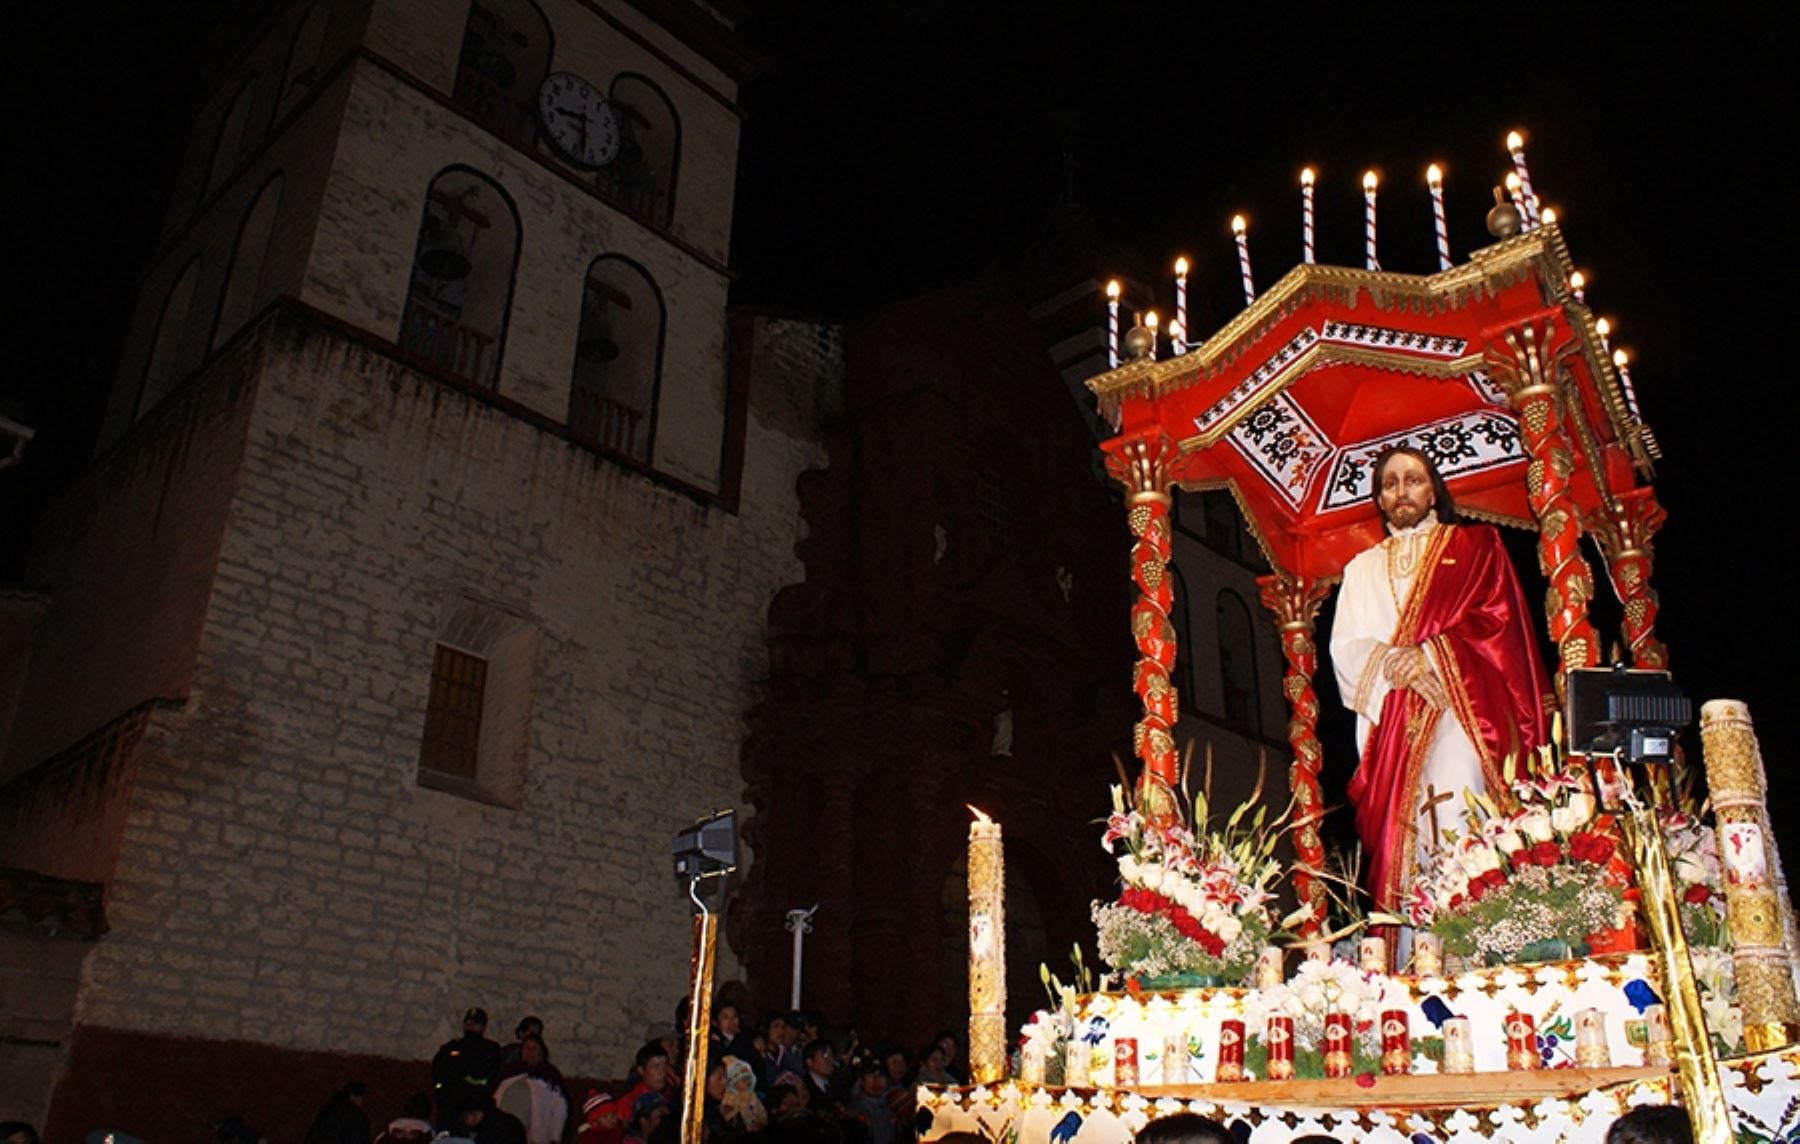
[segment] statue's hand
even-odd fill
[[[1421,648],[1415,646],[1391,648],[1382,664],[1384,677],[1391,688],[1400,689],[1410,687],[1420,672],[1429,669]]]
[[[1412,681],[1411,686],[1431,707],[1441,709],[1448,706],[1449,699],[1445,685],[1440,676],[1427,665]]]

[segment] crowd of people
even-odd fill
[[[378,1128],[368,1122],[365,1086],[354,1082],[332,1096],[319,1111],[305,1144],[461,1144],[670,1144],[679,1139],[687,1050],[682,1034],[687,1012],[677,1011],[677,1024],[652,1026],[623,1081],[609,1086],[572,1082],[556,1068],[541,1019],[525,1017],[505,1047],[489,1038],[486,1010],[471,1007],[464,1015],[462,1035],[442,1045],[431,1062],[433,1090],[410,1098],[403,1115]],[[818,1012],[771,1011],[749,1018],[729,995],[714,1002],[704,1053],[703,1137],[707,1144],[730,1144],[752,1135],[773,1144],[914,1144],[917,1138],[913,1092],[918,1084],[959,1084],[959,1042],[954,1033],[944,1032],[914,1053],[894,1043],[865,1044],[850,1027],[830,1028]]]

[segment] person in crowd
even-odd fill
[[[497,1107],[517,1117],[525,1127],[527,1144],[560,1144],[568,1115],[568,1104],[563,1077],[549,1059],[549,1050],[537,1033],[526,1032],[521,1035],[518,1059],[502,1069],[494,1094]]]
[[[819,1037],[808,1043],[803,1053],[808,1106],[817,1115],[833,1118],[840,1116],[842,1103],[834,1077],[837,1069],[836,1053],[831,1043]]]
[[[617,1100],[611,1095],[591,1086],[583,1100],[581,1109],[582,1119],[576,1134],[577,1144],[614,1144],[623,1137],[623,1130]]]
[[[40,1137],[34,1127],[23,1121],[0,1122],[0,1144],[40,1144]]]
[[[1149,1121],[1135,1136],[1135,1144],[1236,1144],[1236,1139],[1226,1127],[1213,1119],[1191,1113],[1178,1113]]]
[[[800,1080],[804,1067],[798,1047],[798,1040],[804,1024],[804,1017],[796,1012],[773,1012],[765,1018],[764,1074],[770,1087],[780,1082],[784,1074]]]
[[[1694,1137],[1687,1113],[1681,1108],[1670,1105],[1641,1105],[1631,1109],[1612,1123],[1605,1136],[1605,1144],[1694,1144]]]
[[[757,1093],[757,1076],[751,1064],[734,1056],[727,1056],[721,1060],[725,1073],[725,1089],[720,1098],[723,1118],[741,1135],[757,1133],[768,1125],[768,1114]]]
[[[540,1039],[544,1040],[544,1022],[536,1016],[527,1016],[520,1021],[515,1029],[514,1040],[502,1048],[500,1069],[504,1070],[518,1060],[522,1043],[526,1035],[534,1035]]]
[[[950,1083],[962,1084],[966,1079],[966,1073],[958,1061],[959,1041],[954,1030],[940,1030],[933,1039],[943,1052],[942,1070],[954,1079]]]
[[[624,1138],[627,1144],[648,1144],[670,1113],[670,1103],[661,1093],[652,1091],[639,1095],[633,1103],[630,1121]]]
[[[914,1079],[916,1084],[951,1086],[960,1082],[948,1071],[944,1048],[941,1041],[934,1040],[921,1049],[918,1060],[918,1067]]]
[[[884,1097],[895,1125],[895,1144],[909,1144],[916,1139],[916,1088],[906,1052],[897,1045],[889,1043],[878,1047],[877,1055],[882,1067],[886,1084]]]
[[[526,1144],[525,1128],[518,1118],[496,1107],[492,1097],[488,1092],[482,1090],[465,1095],[459,1118],[464,1136],[475,1144]]]
[[[855,1081],[850,1097],[846,1104],[846,1115],[860,1126],[859,1135],[864,1136],[870,1144],[894,1144],[896,1124],[886,1098],[888,1085],[885,1068],[879,1060],[870,1058],[865,1060],[854,1069]]]
[[[370,1144],[371,1130],[366,1109],[368,1089],[361,1081],[351,1081],[333,1094],[317,1112],[305,1137],[305,1144]]]
[[[461,1107],[470,1095],[476,1092],[486,1093],[498,1074],[501,1054],[500,1045],[484,1036],[488,1021],[486,1010],[474,1006],[464,1013],[462,1036],[441,1046],[432,1060],[432,1074],[439,1127],[452,1128],[458,1124]]]
[[[708,1058],[729,1056],[745,1062],[758,1074],[758,1087],[766,1087],[766,1079],[760,1075],[763,1061],[750,1036],[743,1029],[740,1013],[735,1003],[722,996],[715,1005],[712,1018]]]
[[[402,1107],[401,1115],[390,1121],[384,1130],[375,1140],[375,1144],[421,1144],[432,1139],[434,1135],[431,1119],[431,1098],[429,1093],[416,1093],[407,1098]]]
[[[633,1069],[628,1078],[629,1085],[619,1102],[619,1118],[622,1123],[629,1124],[632,1109],[639,1097],[647,1093],[655,1093],[663,1096],[666,1103],[680,1091],[675,1083],[668,1052],[660,1040],[653,1040],[645,1043],[637,1052]]]

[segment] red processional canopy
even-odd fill
[[[1167,468],[1170,484],[1187,489],[1230,488],[1272,565],[1302,580],[1334,580],[1351,557],[1383,537],[1370,497],[1372,461],[1389,445],[1409,444],[1433,457],[1463,511],[1499,522],[1537,528],[1528,490],[1529,451],[1521,437],[1520,412],[1493,366],[1513,360],[1524,328],[1549,367],[1544,379],[1561,389],[1572,449],[1551,463],[1569,466],[1567,492],[1582,515],[1603,511],[1649,476],[1655,446],[1590,311],[1571,288],[1571,262],[1557,226],[1548,223],[1475,253],[1468,262],[1429,276],[1312,265],[1297,267],[1206,342],[1170,359],[1133,361],[1088,382],[1120,436],[1104,446],[1116,457],[1122,443],[1159,437],[1175,447]]]

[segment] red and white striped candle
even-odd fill
[[[1174,268],[1175,274],[1176,322],[1184,334],[1188,327],[1187,302],[1187,279],[1189,268],[1189,260],[1183,256],[1177,258]]]
[[[1363,185],[1365,201],[1365,259],[1367,270],[1380,270],[1377,254],[1377,195],[1378,177],[1375,171],[1370,170],[1363,176]]]
[[[1441,169],[1435,164],[1431,164],[1427,171],[1427,179],[1432,201],[1437,248],[1441,270],[1448,270],[1453,265],[1447,231],[1447,225]]]
[[[1234,215],[1231,224],[1235,239],[1246,305],[1253,303],[1255,299],[1255,291],[1247,239],[1247,223],[1243,215]]]
[[[1314,192],[1315,174],[1312,168],[1307,167],[1302,170],[1300,177],[1302,192],[1303,263],[1313,264],[1315,260]]]
[[[1580,271],[1573,271],[1568,279],[1572,295],[1579,302],[1585,303],[1585,289],[1586,283],[1585,274]]]
[[[1529,173],[1523,148],[1523,135],[1517,131],[1509,132],[1506,142],[1521,189],[1519,204],[1522,216],[1527,226],[1536,226],[1540,220],[1537,199],[1531,185]]]
[[[1526,197],[1521,180],[1516,172],[1507,173],[1504,182],[1508,197],[1519,213],[1522,231],[1532,229],[1535,225],[1527,210]]]
[[[1119,365],[1120,340],[1119,323],[1119,306],[1121,287],[1117,280],[1111,280],[1106,284],[1105,291],[1107,299],[1108,321],[1108,356],[1109,368],[1116,369]]]

